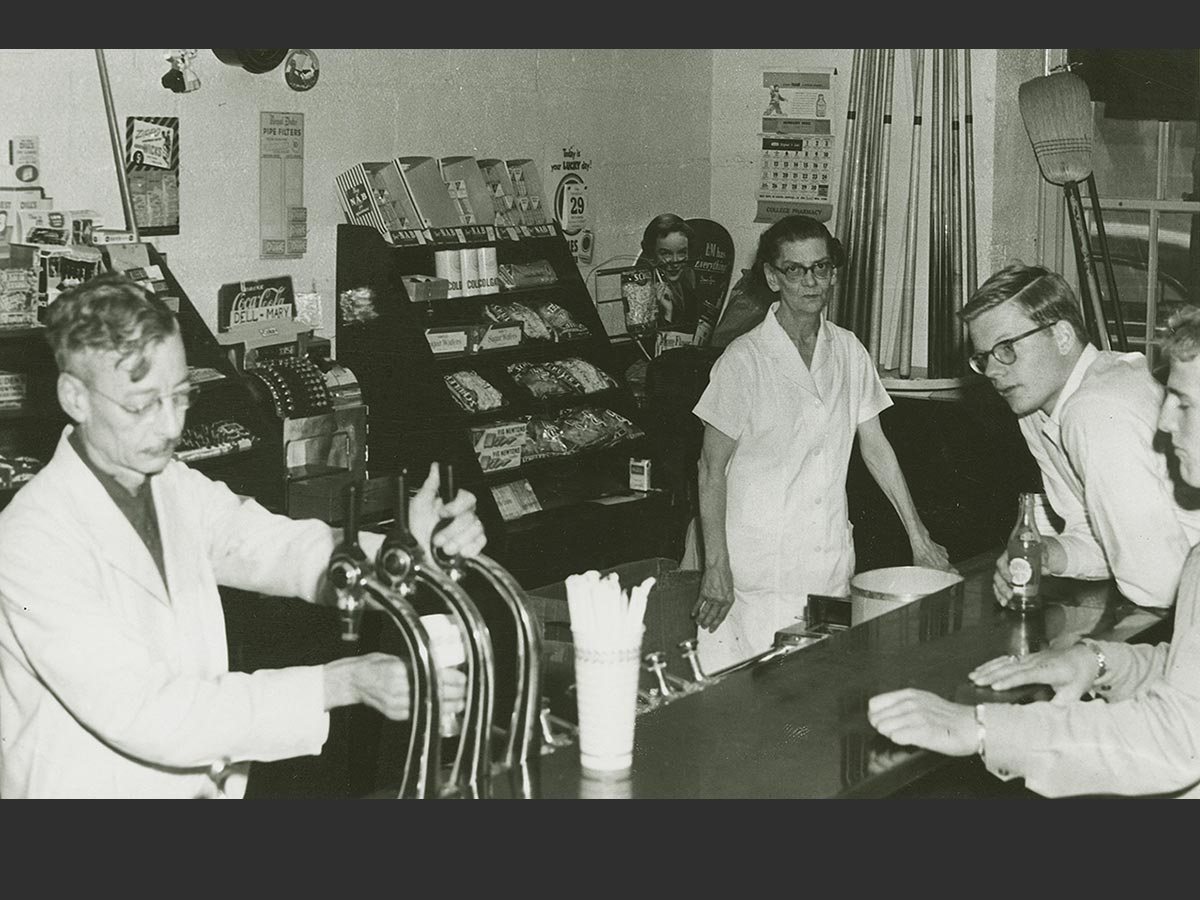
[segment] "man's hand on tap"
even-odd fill
[[[485,531],[475,512],[476,498],[472,493],[460,489],[450,503],[443,503],[439,498],[440,476],[437,464],[433,463],[425,481],[410,503],[409,514],[409,528],[427,553],[431,551],[431,544],[451,556],[475,556],[481,552],[486,543]]]
[[[360,656],[343,658],[326,664],[322,667],[324,683],[326,710],[358,703],[366,704],[393,720],[407,720],[411,713],[411,693],[406,665],[400,658],[385,653],[374,652]],[[439,686],[440,712],[446,714],[461,712],[465,703],[466,675],[458,669],[442,668],[437,671],[436,679]]]

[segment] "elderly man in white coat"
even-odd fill
[[[166,304],[125,278],[106,275],[63,293],[50,308],[46,331],[58,364],[57,398],[74,424],[65,428],[53,458],[0,515],[0,797],[190,798],[218,793],[210,771],[225,765],[224,794],[242,796],[249,763],[319,753],[328,735],[330,709],[364,702],[394,720],[408,717],[411,696],[404,662],[379,652],[312,666],[230,673],[218,585],[316,600],[336,535],[325,523],[277,516],[173,458],[192,390],[179,326]],[[439,502],[433,469],[413,504],[409,526],[428,549],[430,540],[449,553],[477,554],[486,542],[470,493],[460,493],[449,505]],[[448,670],[441,679],[444,702],[461,705],[465,687],[462,674]],[[363,533],[359,540],[368,555],[377,549],[382,536]],[[432,537],[435,523],[450,520]]]

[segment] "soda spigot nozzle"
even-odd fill
[[[394,523],[380,547],[376,559],[376,571],[389,587],[401,588],[410,584],[421,547],[408,528],[409,503],[406,484],[408,471],[403,469],[396,478],[394,504]]]
[[[346,487],[345,526],[342,540],[331,555],[327,571],[328,578],[336,593],[342,640],[347,641],[358,641],[360,633],[362,617],[366,604],[364,588],[366,555],[358,542],[358,531],[362,486],[359,482],[352,482]]]

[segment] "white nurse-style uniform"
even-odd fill
[[[736,599],[728,615],[715,632],[699,631],[699,658],[706,672],[713,673],[771,648],[776,630],[803,621],[808,594],[847,595],[854,568],[854,550],[845,489],[850,454],[857,427],[892,405],[866,350],[853,333],[822,318],[810,369],[774,315],[780,304],[775,302],[760,325],[731,342],[712,369],[709,385],[692,412],[737,442],[727,466],[726,537]]]

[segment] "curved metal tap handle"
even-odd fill
[[[439,797],[441,792],[440,698],[429,636],[417,613],[400,592],[370,576],[365,576],[364,586],[397,627],[405,643],[411,665],[412,678],[411,695],[410,735],[403,777],[398,794],[398,799],[431,799]]]
[[[542,641],[537,622],[528,605],[525,592],[506,569],[485,554],[463,558],[458,561],[462,569],[474,572],[487,582],[512,617],[516,626],[516,653],[514,702],[503,749],[502,764],[511,769],[519,768],[537,754],[536,745],[540,737],[538,724],[542,676]]]
[[[450,612],[465,639],[467,680],[463,727],[448,784],[472,797],[487,796],[491,767],[491,731],[494,708],[495,664],[490,634],[476,606],[458,584],[425,558],[424,552],[408,528],[408,498],[405,482],[407,473],[403,470],[396,480],[395,524],[379,550],[380,567],[401,592],[410,592],[421,584],[432,592]]]
[[[450,783],[460,787],[466,797],[475,798],[488,796],[491,771],[491,732],[494,712],[495,674],[494,654],[489,631],[477,607],[461,587],[443,572],[422,559],[415,566],[413,576],[416,583],[431,589],[449,611],[466,640],[467,689],[464,710],[464,723]]]

